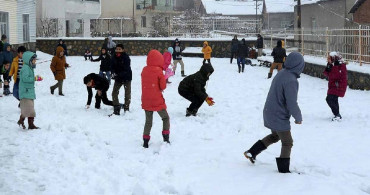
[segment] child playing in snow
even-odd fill
[[[325,67],[324,75],[328,77],[329,82],[328,83],[328,90],[326,99],[327,103],[331,109],[334,116],[331,121],[338,121],[342,119],[342,117],[339,111],[339,108],[338,97],[344,97],[347,87],[347,70],[346,65],[342,59],[342,56],[336,52],[331,52],[329,56],[328,57],[328,63],[326,69]]]
[[[99,75],[106,78],[109,82],[109,86],[111,83],[111,58],[109,54],[108,55],[107,50],[104,46],[101,50],[101,54],[100,54],[99,58],[92,60],[92,62],[96,62],[101,61],[100,69],[99,71]]]
[[[194,74],[191,75],[183,79],[180,83],[178,89],[179,94],[191,102],[191,103],[188,109],[187,107],[186,113],[186,117],[192,116],[196,116],[198,110],[202,105],[205,100],[209,106],[213,106],[215,102],[214,103],[213,98],[209,97],[205,89],[206,83],[209,79],[209,77],[214,71],[212,65],[204,62],[200,70]]]
[[[257,155],[267,148],[268,146],[281,140],[282,144],[280,157],[276,159],[277,166],[280,173],[290,173],[289,169],[291,149],[293,145],[293,140],[291,134],[290,117],[293,116],[296,124],[302,124],[302,117],[300,109],[297,102],[298,88],[298,79],[305,66],[303,56],[297,52],[292,52],[287,58],[284,69],[277,74],[273,80],[268,94],[263,112],[264,126],[271,130],[271,134],[262,139],[257,141],[251,148],[244,153],[245,157],[254,163]]]
[[[20,70],[19,91],[20,103],[21,113],[19,121],[16,123],[19,125],[24,129],[26,128],[24,124],[24,121],[27,116],[28,120],[28,129],[39,129],[39,127],[35,126],[34,123],[34,118],[36,115],[34,107],[34,100],[36,99],[35,90],[35,82],[36,80],[41,81],[37,78],[41,78],[39,76],[35,77],[34,72],[35,67],[36,69],[36,54],[32,52],[25,52],[23,56],[24,64],[24,65],[21,71]]]
[[[52,62],[51,63],[50,68],[55,78],[58,82],[53,86],[50,87],[50,89],[52,96],[54,93],[54,91],[57,87],[59,90],[59,94],[60,96],[64,96],[63,91],[63,80],[66,78],[65,69],[70,66],[66,63],[66,58],[64,54],[64,50],[62,46],[58,46],[56,51],[56,55],[52,58]]]
[[[13,90],[13,95],[17,100],[21,100],[19,98],[19,86],[20,74],[19,74],[23,66],[23,60],[22,58],[25,51],[26,53],[26,49],[24,46],[20,46],[17,50],[17,57],[14,58],[12,62],[11,68],[9,74],[10,77],[13,76],[14,83]],[[17,106],[20,107],[20,104]]]
[[[4,81],[4,90],[3,94],[5,95],[9,95],[10,94],[9,87],[9,76],[10,62],[9,62],[5,60],[4,62],[3,60],[3,65],[4,66],[0,67],[0,90],[2,87],[2,82],[1,75],[3,75]],[[0,96],[1,97],[2,97],[1,93]]]
[[[203,44],[202,53],[204,54],[204,58],[203,62],[204,64],[207,60],[209,64],[210,63],[211,63],[210,61],[212,50],[210,46],[209,46],[207,41],[206,40]]]
[[[104,104],[109,106],[113,106],[113,102],[107,99],[107,92],[109,88],[109,83],[107,79],[97,74],[93,73],[90,74],[84,77],[84,83],[87,87],[88,95],[88,99],[86,107],[86,109],[90,109],[91,100],[93,95],[92,88],[95,88],[97,91],[95,98],[96,98],[95,107],[96,109],[100,109],[100,105],[102,100]]]
[[[150,138],[150,133],[152,125],[153,117],[153,113],[155,110],[159,114],[162,119],[163,123],[163,129],[162,131],[163,141],[169,143],[170,125],[169,117],[166,108],[166,104],[162,93],[166,88],[166,80],[163,74],[163,70],[164,58],[158,50],[151,50],[148,55],[147,60],[147,66],[144,67],[141,75],[142,81],[142,108],[145,110],[146,120],[144,128],[143,138],[144,142],[143,147],[148,149],[148,145]]]
[[[13,61],[13,55],[12,51],[11,46],[9,43],[5,43],[3,48],[4,50],[1,55],[0,58],[0,65],[2,65],[4,61],[11,62]],[[10,91],[9,89],[9,85],[10,77],[8,75],[4,75],[4,81],[5,79],[4,86],[4,95],[8,95],[12,93]]]
[[[172,63],[171,62],[172,57],[173,49],[174,48],[170,47],[167,49],[168,50],[164,52],[163,56],[164,60],[164,64],[163,69],[165,71],[165,75],[166,83],[170,84],[172,82],[169,82],[168,78],[174,75],[174,74],[173,70],[168,66]]]
[[[92,53],[87,49],[85,52],[84,57],[86,62],[88,59],[91,61],[93,60],[92,55]]]

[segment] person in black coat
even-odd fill
[[[1,37],[0,44],[0,53],[3,52],[4,47],[4,43],[8,42],[7,41],[7,37],[4,33]],[[1,63],[0,65],[1,67]]]
[[[114,109],[114,113],[112,114],[119,115],[120,115],[120,107],[119,98],[118,100],[119,91],[122,86],[123,85],[125,89],[125,97],[124,112],[129,111],[129,107],[131,100],[131,86],[132,74],[131,65],[130,67],[131,62],[130,58],[127,53],[126,53],[122,44],[118,44],[116,47],[115,54],[112,58],[112,74],[115,81],[112,94]]]
[[[113,106],[113,102],[107,99],[107,92],[109,88],[109,81],[95,73],[92,73],[88,75],[84,77],[84,83],[87,87],[88,95],[88,99],[86,107],[87,109],[90,108],[91,100],[93,95],[92,88],[95,88],[97,91],[95,98],[96,98],[95,107],[96,109],[100,109],[100,105],[102,100],[105,105]]]
[[[246,44],[245,39],[242,39],[242,40],[241,44],[238,45],[237,54],[237,58],[238,70],[239,74],[240,72],[244,72],[246,60],[246,57],[248,57],[249,51],[249,49],[247,45]],[[242,64],[242,67],[239,65]]]
[[[230,63],[231,65],[234,57],[236,58],[237,57],[236,54],[238,49],[239,41],[237,38],[237,35],[235,35],[231,42],[231,52]]]
[[[102,47],[100,56],[96,59],[92,60],[92,62],[96,62],[101,61],[100,69],[99,71],[99,75],[105,78],[109,81],[109,86],[111,83],[111,58],[109,54],[107,53],[107,49]]]
[[[268,74],[268,78],[271,78],[272,76],[273,70],[277,68],[275,67],[278,67],[278,71],[279,71],[283,68],[283,64],[286,56],[286,51],[282,46],[282,42],[280,39],[277,43],[277,45],[273,50],[271,54],[274,58],[274,62],[272,64],[270,68],[270,70]]]
[[[60,46],[63,47],[64,51],[64,56],[68,56],[67,46],[66,45],[64,41],[65,40],[60,39],[58,42],[58,44],[56,48]]]
[[[179,85],[178,90],[179,94],[191,102],[191,103],[189,107],[186,111],[186,115],[187,117],[192,116],[196,116],[198,110],[202,105],[205,100],[208,104],[210,106],[214,105],[214,103],[213,98],[209,97],[205,90],[206,83],[209,79],[209,76],[215,71],[210,63],[203,63],[203,64],[200,70],[194,74],[188,76],[181,81]]]
[[[264,47],[263,41],[263,37],[259,34],[257,36],[257,45],[258,53],[258,57],[262,56],[262,51]]]
[[[86,62],[88,60],[92,61],[93,59],[92,54],[90,50],[86,49],[85,52],[84,57]]]

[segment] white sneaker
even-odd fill
[[[342,117],[340,116],[336,116],[332,118],[332,121],[336,121],[340,122],[342,119]]]

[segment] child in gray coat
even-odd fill
[[[254,163],[257,155],[267,148],[268,146],[281,140],[282,144],[281,153],[279,158],[276,158],[277,166],[280,173],[289,173],[290,157],[291,149],[293,145],[293,140],[291,134],[290,117],[293,116],[296,124],[302,124],[302,117],[300,109],[297,102],[297,98],[299,85],[298,80],[305,66],[303,56],[297,52],[292,52],[287,58],[285,64],[285,68],[276,75],[272,82],[266,101],[263,113],[264,125],[271,130],[271,134],[262,139],[257,141],[251,148],[244,153],[245,157]]]

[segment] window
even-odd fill
[[[165,6],[170,6],[171,2],[170,0],[166,0],[166,2]]]
[[[30,34],[29,30],[30,32],[29,25],[29,14],[24,14],[22,15],[23,21],[23,41],[25,42],[29,42],[30,40]]]
[[[153,8],[155,6],[157,6],[157,0],[152,0],[152,4]]]
[[[83,25],[84,27],[83,20],[81,19],[77,19],[77,23],[75,23],[76,27],[76,32],[75,30],[76,34],[82,34],[83,32]]]
[[[142,27],[146,28],[146,16],[141,16],[141,19]]]
[[[8,13],[6,12],[0,12],[0,36],[4,34],[8,36],[6,37],[9,37],[8,26]]]
[[[311,18],[311,22],[312,26],[311,25],[312,31],[313,32],[317,30],[317,25],[316,18]]]
[[[291,21],[281,21],[281,28],[285,28],[289,27],[292,23]]]

